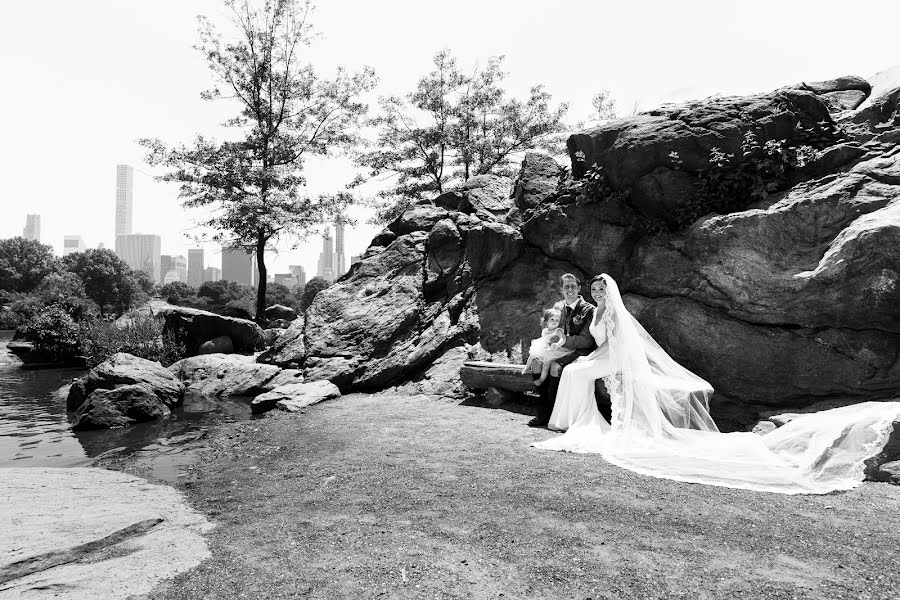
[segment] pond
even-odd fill
[[[176,476],[179,467],[192,461],[195,456],[182,450],[196,447],[196,443],[210,427],[219,423],[251,419],[249,400],[240,398],[223,399],[209,398],[194,394],[186,395],[184,403],[168,418],[123,428],[74,432],[69,425],[73,414],[66,411],[66,395],[59,389],[87,371],[76,369],[22,369],[17,359],[7,352],[6,345],[12,337],[12,331],[0,331],[0,467],[70,467],[90,465],[100,455],[112,453],[137,454],[137,459],[152,462],[151,473],[159,479],[170,480]]]

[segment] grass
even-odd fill
[[[179,485],[193,505],[219,524],[208,536],[213,556],[199,567],[159,586],[146,599],[251,598],[504,598],[766,598],[895,598],[900,585],[900,531],[895,525],[900,506],[900,487],[868,483],[850,492],[818,496],[786,496],[680,483],[641,476],[610,465],[597,456],[536,451],[528,444],[554,434],[525,427],[529,415],[420,397],[354,395],[313,407],[305,415],[274,414],[263,419],[227,425],[214,432],[203,460],[185,473]]]

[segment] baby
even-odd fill
[[[554,361],[573,352],[562,347],[562,342],[564,338],[564,333],[560,326],[561,314],[559,310],[551,308],[543,311],[541,321],[541,337],[532,341],[529,351],[529,358],[522,372],[524,374],[528,372],[535,360],[539,359],[543,362],[540,377],[534,381],[535,386],[540,386],[546,379]]]

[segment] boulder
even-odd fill
[[[411,377],[409,382],[393,389],[395,393],[412,396],[423,394],[430,396],[439,396],[456,399],[462,399],[465,393],[460,376],[460,369],[468,358],[467,346],[463,345],[449,349],[437,358],[421,373]]]
[[[173,406],[181,402],[185,386],[167,369],[158,363],[124,353],[117,353],[92,369],[89,373],[71,386],[67,400],[67,410],[72,411],[77,410],[96,389],[110,390],[125,385],[140,384],[152,391],[165,406]]]
[[[389,230],[397,236],[402,236],[414,232],[430,231],[433,226],[439,221],[448,217],[449,214],[447,210],[430,204],[416,204],[405,212],[388,226]]]
[[[294,320],[286,330],[265,330],[279,332],[274,338],[269,349],[258,356],[258,362],[273,364],[283,367],[295,366],[302,363],[306,356],[306,349],[304,340],[305,318],[302,314],[298,319]]]
[[[900,111],[900,87],[895,87],[875,97],[871,97],[858,108],[848,119],[851,123],[866,124],[873,127],[884,127],[892,124],[896,125]]]
[[[290,326],[291,320],[281,319],[276,319],[268,322],[268,329],[286,329]]]
[[[284,320],[289,322],[295,320],[298,316],[296,311],[292,308],[284,305],[276,304],[265,309],[264,314],[265,318],[270,322],[277,320]]]
[[[492,175],[481,175],[469,178],[463,187],[467,201],[475,215],[480,219],[486,221],[505,221],[508,213],[515,206],[510,194],[511,182],[509,178]]]
[[[868,96],[865,92],[858,90],[848,90],[844,91],[835,91],[821,95],[827,106],[835,111],[845,111],[855,109],[861,105]]]
[[[558,164],[552,157],[536,152],[526,152],[521,165],[519,175],[516,181],[513,193],[515,204],[522,213],[537,207],[556,192],[560,180],[561,170]]]
[[[73,430],[84,430],[126,426],[136,422],[141,422],[166,417],[171,414],[169,406],[145,384],[130,384],[111,389],[95,389],[76,412],[72,426]]]
[[[634,211],[621,202],[611,201],[581,204],[575,203],[538,211],[523,227],[524,239],[547,256],[577,266],[576,271],[592,275],[604,272],[619,280],[624,272],[627,259],[631,255],[639,237],[633,227]],[[554,274],[550,279],[557,278],[563,271]],[[554,268],[567,269],[562,264]],[[558,284],[554,283],[553,290],[558,289]]]
[[[462,241],[460,233],[453,220],[448,218],[437,222],[428,235],[426,243],[427,262],[425,287],[433,289],[445,286],[447,278],[455,272],[462,259]]]
[[[829,80],[817,82],[804,82],[800,87],[818,94],[825,94],[848,91],[858,91],[867,96],[871,93],[872,87],[869,82],[861,77],[852,75],[848,75]]]
[[[229,354],[234,352],[234,346],[230,336],[221,336],[205,342],[200,345],[198,350],[198,354],[205,354],[220,353]]]
[[[277,366],[257,363],[252,356],[220,354],[207,354],[184,359],[175,363],[169,367],[170,372],[186,386],[187,390],[208,396],[253,396],[270,390],[276,386],[271,384],[283,371]],[[299,375],[299,371],[294,371],[289,375],[293,378]],[[278,381],[276,385],[280,385],[283,381]]]
[[[572,174],[577,179],[595,164],[602,166],[611,185],[618,191],[629,191],[638,179],[660,167],[670,168],[674,165],[670,154],[676,151],[686,172],[696,172],[708,166],[710,150],[716,148],[734,155],[737,162],[742,158],[741,146],[746,132],[752,129],[761,145],[770,140],[796,140],[799,134],[797,126],[801,122],[807,125],[831,120],[827,106],[814,92],[785,88],[775,92],[742,97],[714,97],[677,106],[670,105],[627,119],[613,120],[595,129],[574,134],[567,139],[567,147],[572,163]]]
[[[473,278],[480,279],[489,277],[499,273],[515,260],[521,256],[525,249],[522,235],[517,228],[497,222],[484,222],[478,221],[478,226],[470,226],[467,232],[465,243],[465,255]]]
[[[285,331],[284,329],[276,328],[271,328],[263,330],[263,334],[265,345],[270,349],[278,340]]]
[[[306,383],[293,383],[279,386],[266,393],[257,396],[251,403],[251,409],[254,414],[266,412],[276,407],[287,412],[298,412],[304,408],[326,400],[337,398],[341,396],[339,389],[333,383],[326,381],[313,381]]]
[[[187,353],[192,356],[198,354],[200,345],[209,340],[223,336],[231,338],[236,353],[251,353],[264,347],[264,340],[261,327],[250,320],[220,315],[206,311],[184,307],[171,306],[160,312],[165,318],[164,332],[174,335],[185,344]]]
[[[731,317],[752,323],[793,327],[825,327],[900,333],[900,320],[896,309],[900,301],[900,156],[890,152],[856,164],[846,172],[801,184],[768,206],[742,212],[708,218],[678,235],[645,238],[635,248],[627,267],[627,290],[650,297],[681,296],[714,307]],[[593,271],[606,268],[602,261],[589,265]]]
[[[720,310],[687,298],[671,297],[649,298],[626,294],[626,306],[654,338],[673,358],[711,383],[717,394],[738,399],[748,406],[801,406],[830,396],[877,397],[897,388],[897,368],[891,369],[898,351],[900,340],[847,329],[830,331],[811,328],[760,326],[727,315]]]

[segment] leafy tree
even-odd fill
[[[327,280],[319,276],[315,276],[306,283],[299,305],[300,310],[305,311],[313,302],[317,294],[321,291],[325,289],[330,285]]]
[[[369,169],[369,179],[384,174],[396,175],[396,183],[378,194],[384,201],[377,208],[376,222],[389,222],[415,200],[439,194],[474,175],[491,174],[510,175],[522,152],[532,149],[550,149],[555,135],[563,130],[563,117],[569,107],[565,103],[551,108],[550,96],[540,85],[533,87],[527,100],[508,99],[502,85],[506,74],[502,69],[503,57],[491,57],[484,68],[477,68],[470,74],[461,73],[449,51],[443,50],[434,56],[435,69],[419,81],[416,90],[402,98],[394,96],[380,99],[381,114],[370,122],[379,129],[376,148],[356,154],[357,163]],[[361,176],[356,183],[367,180]]]
[[[34,343],[35,349],[55,360],[68,361],[78,355],[80,347],[79,327],[65,309],[58,305],[51,305],[21,327],[21,331],[25,339]]]
[[[610,119],[614,119],[617,117],[617,113],[614,100],[611,96],[609,90],[604,89],[597,93],[592,99],[592,104],[596,112],[595,114],[595,118],[603,120]]]
[[[163,285],[159,290],[159,295],[170,303],[178,305],[197,300],[197,292],[195,289],[183,282],[177,281]]]
[[[251,288],[232,281],[221,280],[219,281],[202,283],[197,292],[197,296],[208,298],[211,304],[224,305],[231,301],[244,297]]]
[[[292,294],[291,290],[285,285],[278,283],[274,283],[267,286],[266,295],[266,307],[278,304],[294,308],[299,307],[299,302],[296,296]]]
[[[149,150],[148,163],[170,169],[161,179],[180,183],[184,207],[214,207],[215,213],[202,224],[214,231],[213,239],[231,247],[241,247],[256,254],[260,282],[256,298],[256,312],[262,318],[266,295],[265,253],[280,239],[291,238],[296,243],[326,221],[335,218],[354,198],[347,193],[309,197],[301,194],[303,161],[307,155],[323,155],[358,142],[356,131],[367,108],[359,98],[375,86],[375,76],[370,67],[352,76],[339,69],[334,80],[317,77],[312,66],[301,61],[302,50],[312,39],[310,0],[266,0],[258,9],[248,0],[226,0],[235,32],[226,40],[206,18],[201,18],[199,49],[218,84],[201,96],[207,100],[226,98],[236,102],[240,112],[224,124],[241,131],[236,140],[219,142],[199,136],[192,145],[167,149],[160,140],[146,139],[140,141]]]
[[[0,240],[0,289],[12,292],[31,292],[49,274],[58,269],[59,260],[53,255],[51,247],[34,240],[28,240],[20,236],[11,238]]]
[[[40,302],[42,308],[56,304],[66,310],[75,321],[80,321],[84,318],[99,312],[96,304],[85,293],[83,281],[74,273],[65,271],[48,274],[35,290],[34,294]]]
[[[89,249],[85,251],[66,255],[62,260],[63,267],[68,271],[78,276],[82,281],[85,294],[97,304],[102,316],[110,308],[119,315],[131,307],[140,289],[139,283],[130,267],[110,249]]]

